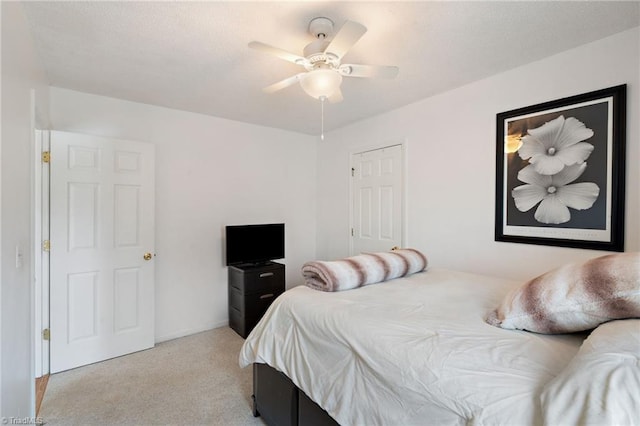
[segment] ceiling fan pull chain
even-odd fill
[[[326,99],[325,95],[320,97],[321,103],[321,140],[324,140],[324,103]]]

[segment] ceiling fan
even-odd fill
[[[287,87],[299,82],[304,91],[311,96],[322,101],[339,102],[343,100],[340,88],[343,77],[380,78],[394,78],[398,73],[398,67],[392,66],[365,65],[359,64],[342,64],[341,60],[348,51],[364,34],[368,30],[362,24],[347,20],[334,36],[334,22],[327,17],[317,17],[310,21],[308,30],[316,39],[304,48],[302,56],[256,41],[249,42],[249,47],[278,57],[301,66],[306,70],[264,88],[264,92],[271,93]]]

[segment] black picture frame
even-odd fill
[[[495,237],[496,241],[624,252],[625,177],[626,105],[626,84],[525,107],[497,114],[496,149],[496,184]]]

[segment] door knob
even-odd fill
[[[144,260],[149,261],[153,257],[152,253],[151,253],[148,252],[143,255]]]
[[[395,251],[400,249],[400,247],[398,246],[393,246],[391,249],[391,251]]]

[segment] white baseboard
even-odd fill
[[[223,321],[219,321],[215,323],[211,324],[207,327],[200,329],[191,329],[183,330],[162,335],[155,337],[155,344],[194,334],[214,329],[228,326],[228,319]]]

